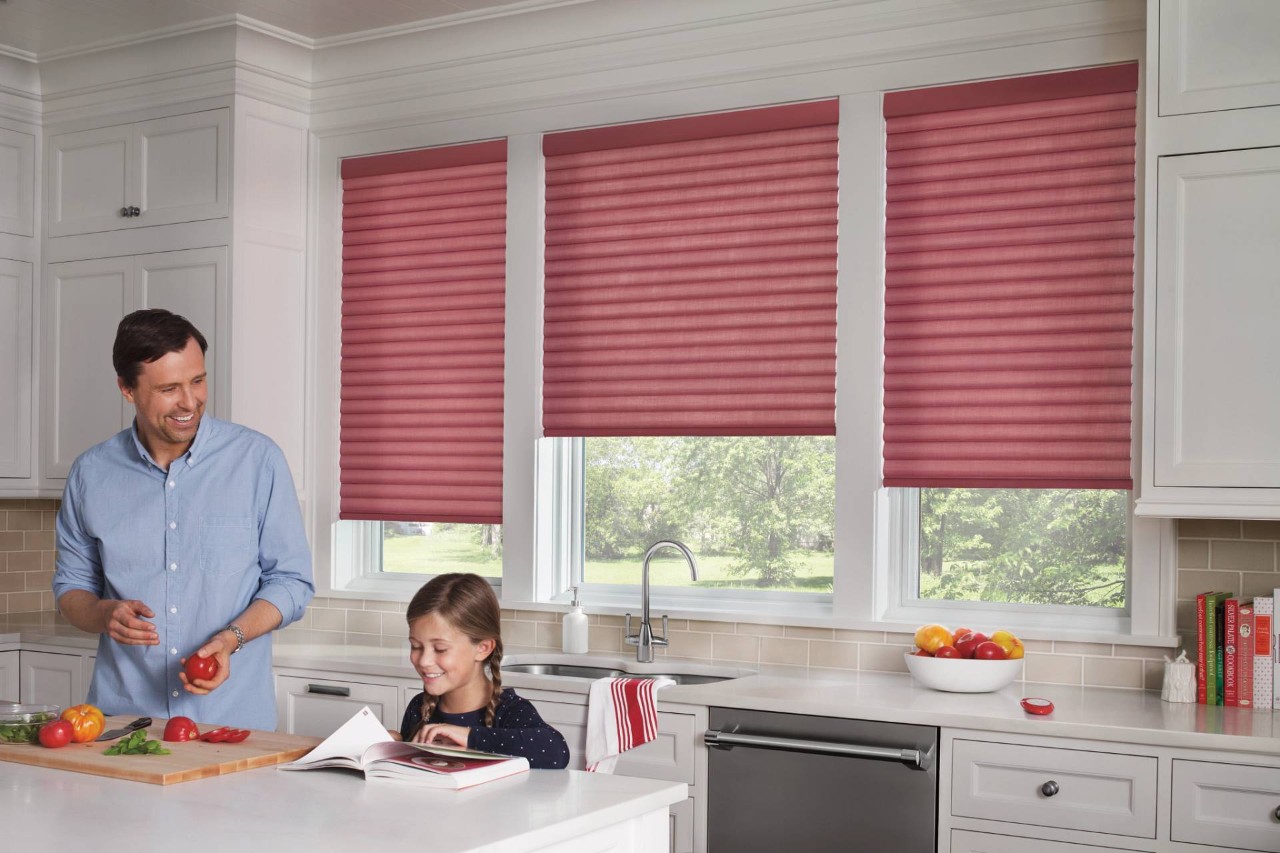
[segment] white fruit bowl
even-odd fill
[[[947,692],[978,693],[993,692],[1001,689],[1016,680],[1022,672],[1023,660],[983,660],[925,657],[907,653],[905,657],[907,666],[913,678],[921,684],[932,689]]]

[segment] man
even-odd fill
[[[119,325],[112,355],[120,391],[136,410],[134,425],[82,454],[71,467],[57,521],[57,562],[52,588],[61,613],[77,628],[101,635],[88,700],[108,713],[190,717],[204,723],[272,730],[276,724],[269,632],[299,619],[314,593],[310,557],[292,478],[281,450],[265,435],[203,414],[207,398],[204,336],[185,318],[160,309],[145,309],[126,316]],[[191,655],[216,658],[219,669],[209,680],[188,681],[182,663]]]

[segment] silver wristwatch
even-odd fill
[[[245,641],[244,633],[240,627],[234,624],[229,624],[221,630],[230,631],[235,635],[237,642],[237,647],[229,654],[234,654],[239,651],[244,647]]]

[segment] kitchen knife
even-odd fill
[[[148,727],[152,724],[152,719],[148,717],[143,717],[135,720],[124,727],[105,732],[96,738],[95,741],[105,741],[117,739],[131,733],[136,730]]]

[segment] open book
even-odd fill
[[[278,766],[282,770],[303,770],[330,767],[340,767],[361,770],[367,778],[392,780],[436,788],[459,789],[528,771],[530,766],[526,758],[499,755],[471,750],[450,745],[406,743],[394,740],[367,705],[301,759]]]

